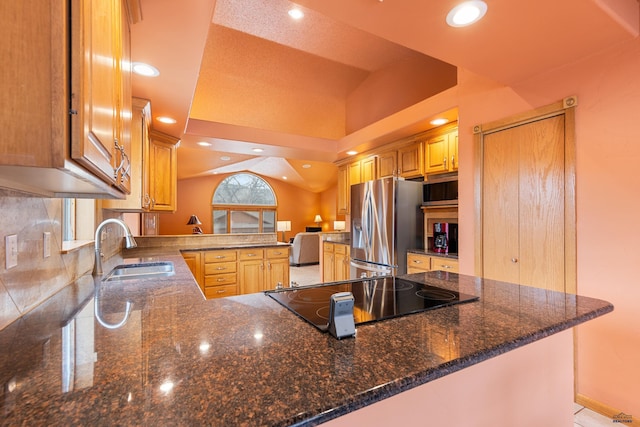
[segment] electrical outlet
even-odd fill
[[[6,264],[6,268],[7,270],[18,265],[18,246],[17,235],[10,235],[5,237],[5,242]]]
[[[49,232],[44,232],[43,241],[43,251],[44,249],[43,257],[46,258],[51,256],[51,233]]]

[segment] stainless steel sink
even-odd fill
[[[102,281],[117,281],[149,278],[156,277],[170,276],[175,274],[174,263],[166,261],[168,262],[152,262],[144,263],[119,265],[113,268],[105,277]]]

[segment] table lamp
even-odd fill
[[[187,225],[194,225],[193,232],[193,234],[202,234],[203,232],[201,228],[198,226],[202,224],[199,219],[196,215],[191,215],[187,223]]]
[[[291,221],[277,221],[276,228],[278,232],[282,232],[282,242],[286,242],[285,237],[285,232],[291,230]]]

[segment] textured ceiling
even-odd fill
[[[143,21],[132,25],[132,60],[149,62],[161,69],[161,76],[154,79],[133,76],[134,95],[152,99],[153,116],[171,115],[179,121],[174,125],[153,124],[157,129],[182,138],[178,162],[179,178],[246,168],[279,179],[288,174],[288,181],[312,191],[321,191],[335,180],[333,161],[350,147],[364,148],[425,129],[429,118],[413,114],[411,105],[433,99],[425,78],[413,82],[405,64],[418,64],[427,73],[447,63],[508,86],[638,36],[638,1],[634,0],[491,0],[486,18],[470,28],[454,29],[446,26],[443,18],[456,1],[388,0],[297,0],[305,12],[305,19],[293,22],[285,12],[294,4],[286,0],[142,0]],[[415,91],[397,97],[393,85],[387,93],[381,91],[373,112],[349,109],[360,92],[392,72],[397,74],[398,84],[413,84]],[[205,149],[195,144],[204,139],[213,145]],[[444,78],[436,92],[452,84]],[[251,149],[261,146],[265,151],[257,156]],[[446,113],[455,120],[455,109]],[[310,164],[312,168],[302,169],[301,164]],[[228,161],[219,159],[224,155],[232,158]],[[402,109],[403,117],[393,114]],[[370,117],[358,117],[360,111]],[[433,116],[443,112],[434,109]],[[389,132],[390,123],[396,130]]]

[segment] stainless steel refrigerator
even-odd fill
[[[420,208],[422,201],[422,182],[400,180],[396,178],[385,178],[352,185],[351,190],[351,279],[363,277],[363,272],[369,277],[373,275],[397,275],[406,274],[407,270],[407,249],[422,249],[424,242],[424,234],[423,215]]]

